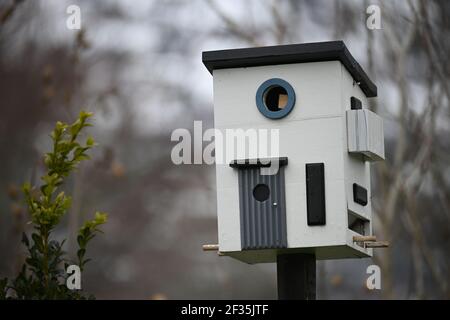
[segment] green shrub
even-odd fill
[[[84,223],[77,235],[78,250],[75,261],[70,261],[63,249],[64,241],[58,242],[51,237],[53,231],[71,206],[71,197],[60,191],[64,181],[80,162],[90,157],[85,153],[95,145],[93,137],[88,137],[83,145],[80,141],[80,133],[85,127],[92,126],[87,122],[93,113],[81,112],[78,119],[72,124],[57,122],[55,128],[51,134],[53,145],[52,152],[45,154],[46,173],[41,178],[43,182],[39,188],[33,186],[29,183],[24,184],[23,191],[33,227],[31,239],[24,233],[21,241],[27,247],[27,257],[18,275],[14,280],[0,279],[0,299],[85,299],[94,297],[79,290],[70,290],[66,285],[66,281],[69,276],[66,272],[67,267],[72,264],[78,265],[81,271],[89,260],[85,256],[88,243],[101,231],[97,228],[106,222],[107,214],[97,212],[94,219]]]

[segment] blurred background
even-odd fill
[[[20,243],[21,233],[30,229],[20,190],[23,181],[38,183],[43,169],[42,154],[51,148],[49,134],[56,120],[73,121],[81,108],[95,112],[94,127],[89,131],[100,144],[93,152],[93,160],[83,164],[65,187],[73,196],[73,206],[55,235],[61,239],[72,233],[97,210],[109,212],[109,221],[102,229],[106,232],[94,240],[87,254],[94,259],[88,264],[82,280],[84,289],[102,299],[276,299],[276,268],[275,264],[249,265],[200,250],[203,243],[217,243],[217,230],[214,167],[205,165],[173,165],[170,159],[172,131],[177,128],[193,129],[193,120],[202,120],[205,129],[213,126],[212,78],[201,62],[201,52],[206,50],[333,40],[341,39],[378,87],[378,98],[371,100],[371,108],[384,118],[387,161],[372,165],[375,235],[391,242],[391,248],[377,250],[374,259],[321,261],[317,265],[317,294],[319,299],[450,299],[450,105],[450,63],[450,1],[319,1],[269,0],[265,1],[169,0],[164,1],[0,0],[0,276],[15,276],[23,260],[24,249]],[[367,290],[366,267],[378,263],[382,273],[382,290]],[[67,7],[72,3],[81,7],[81,30],[66,29]],[[380,6],[381,30],[370,30],[366,27],[367,7],[372,4]],[[74,239],[69,236],[66,250],[74,254]]]

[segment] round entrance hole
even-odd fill
[[[286,107],[288,100],[288,94],[286,90],[286,89],[281,86],[277,85],[275,85],[268,88],[264,95],[264,102],[267,109],[273,112],[279,111],[284,109]]]
[[[256,200],[261,202],[265,201],[269,198],[270,194],[270,190],[268,186],[265,184],[259,184],[255,186],[253,190],[253,195]]]
[[[256,105],[259,111],[266,117],[272,119],[280,119],[288,115],[292,110],[295,104],[295,93],[293,88],[287,81],[277,78],[273,78],[265,81],[259,86],[256,95]]]

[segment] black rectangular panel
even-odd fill
[[[311,163],[306,165],[306,181],[307,203],[307,221],[308,225],[312,226],[325,225],[326,221],[325,208],[325,192],[324,169],[324,163]]]
[[[229,164],[231,168],[247,169],[252,168],[267,167],[271,167],[274,161],[278,161],[278,165],[281,167],[282,166],[286,166],[288,163],[288,158],[286,157],[281,157],[277,158],[268,158],[264,159],[260,158],[256,159],[248,159],[234,160]]]
[[[362,104],[361,100],[357,99],[357,98],[352,96],[351,99],[351,109],[353,110],[357,110],[362,109]]]
[[[363,206],[366,206],[368,202],[367,197],[367,190],[363,187],[355,183],[353,185],[353,192],[354,202],[355,202]]]

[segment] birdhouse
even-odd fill
[[[218,249],[220,253],[248,263],[275,262],[277,254],[293,252],[315,253],[316,259],[329,259],[369,257],[377,243],[373,243],[370,162],[384,159],[384,141],[382,118],[369,110],[368,98],[377,97],[377,88],[341,41],[325,42],[203,52],[203,63],[213,76],[214,98],[214,126],[224,135],[229,130],[261,130],[276,132],[277,155],[255,148],[238,148],[236,156],[225,163],[216,163],[218,231]],[[271,173],[267,169],[276,163],[277,170]]]

